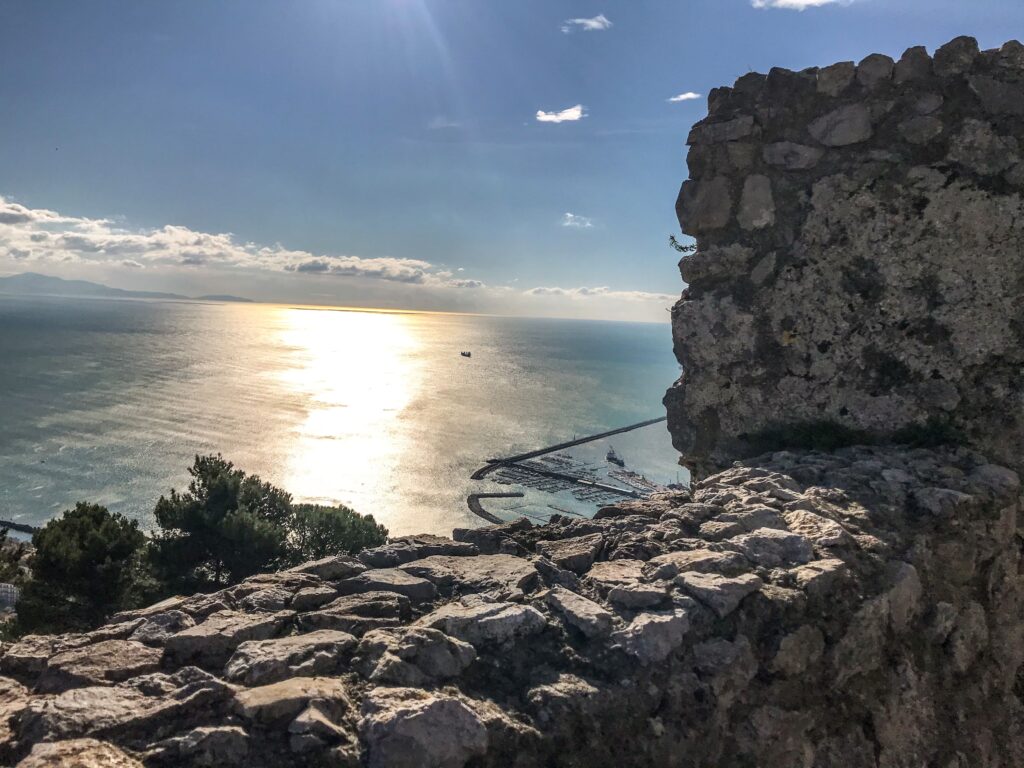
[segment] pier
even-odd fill
[[[467,504],[472,512],[483,519],[493,524],[500,524],[506,521],[486,511],[480,503],[480,499],[489,498],[522,498],[526,495],[522,492],[510,492],[508,493],[488,493],[472,494],[467,497]]]

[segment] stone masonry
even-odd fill
[[[982,53],[972,38],[957,38],[931,56],[922,48],[910,48],[897,63],[883,55],[797,72],[775,69],[766,75],[751,73],[709,95],[709,115],[689,133],[689,178],[682,187],[676,208],[683,231],[697,238],[697,250],[679,263],[687,288],[673,312],[674,341],[683,376],[666,397],[675,445],[698,476],[727,466],[734,459],[800,443],[810,433],[845,427],[861,440],[939,433],[956,435],[997,461],[1020,470],[1024,463],[1024,46],[1016,42]]]

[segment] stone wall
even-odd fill
[[[1024,638],[1019,478],[969,451],[860,447],[832,453],[780,453],[748,461],[682,492],[604,510],[595,521],[563,518],[538,528],[525,521],[456,533],[456,541],[427,536],[402,538],[354,559],[342,556],[251,579],[216,594],[176,598],[120,617],[89,635],[33,636],[0,648],[0,764],[23,768],[296,767],[439,768],[661,768],[1007,768],[1024,765]]]
[[[666,397],[675,444],[697,475],[727,466],[733,459],[788,445],[915,438],[965,440],[993,459],[1019,469],[1024,461],[1024,46],[1016,42],[982,53],[972,38],[958,38],[929,56],[923,48],[910,48],[897,63],[883,55],[798,72],[774,69],[767,75],[751,73],[709,95],[709,115],[689,133],[689,174],[676,205],[682,230],[696,238],[698,249],[679,263],[687,288],[673,312],[674,340],[683,375]]]

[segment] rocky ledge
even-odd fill
[[[409,536],[354,558],[337,557],[254,578],[219,593],[180,597],[122,616],[90,634],[27,637],[0,650],[0,761],[25,768],[43,766],[470,766],[1007,766],[1024,764],[1023,647],[1019,477],[969,451],[869,447],[822,453],[777,453],[740,463],[682,492],[602,510],[594,520],[559,518],[540,528],[521,522],[455,533],[454,539]]]

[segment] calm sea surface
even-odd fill
[[[151,526],[153,505],[160,494],[187,485],[187,469],[196,453],[220,452],[238,466],[287,489],[299,500],[344,503],[375,516],[396,534],[426,531],[448,534],[452,527],[482,524],[465,506],[466,493],[509,490],[490,482],[471,482],[467,476],[489,456],[506,455],[662,415],[661,395],[677,375],[668,325],[563,321],[327,310],[271,305],[213,304],[0,296],[0,517],[39,525],[80,499],[101,503]],[[630,467],[661,483],[676,481],[679,468],[663,423],[611,439]],[[489,502],[488,507],[507,517],[522,513],[546,517],[553,506],[588,511],[570,498],[531,492],[526,499]],[[581,460],[603,463],[606,443],[574,449]]]

